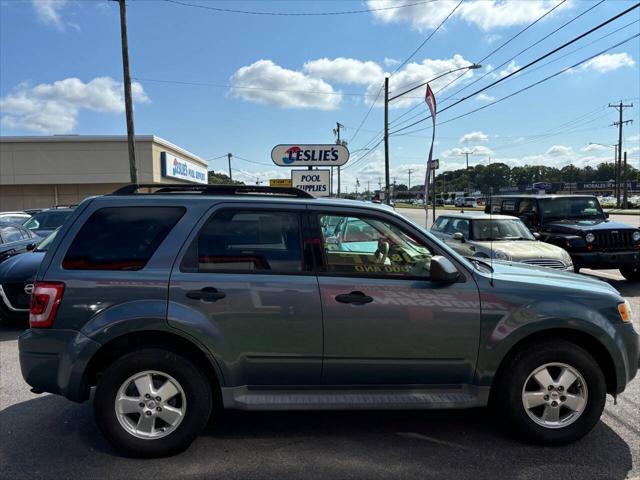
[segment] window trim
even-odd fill
[[[345,209],[317,206],[310,206],[309,215],[315,237],[320,240],[315,244],[318,251],[318,257],[323,263],[316,267],[316,276],[321,277],[354,278],[378,279],[382,280],[389,279],[401,281],[416,281],[434,283],[429,277],[413,275],[401,276],[390,274],[372,274],[360,272],[331,272],[327,270],[327,264],[322,241],[322,231],[320,226],[319,217],[323,215],[346,216],[362,216],[389,223],[407,234],[409,232],[411,237],[419,240],[425,244],[433,254],[443,256],[451,261],[461,274],[455,283],[466,283],[467,269],[458,261],[450,256],[435,243],[410,224],[402,222],[390,215],[386,215],[382,212],[363,209]]]
[[[184,244],[173,268],[181,274],[206,275],[226,275],[230,274],[241,275],[283,275],[290,276],[295,275],[306,276],[315,275],[315,265],[305,257],[305,249],[308,242],[304,232],[308,230],[305,219],[307,215],[305,208],[292,208],[285,206],[266,205],[257,206],[251,203],[230,203],[218,204],[204,214],[200,221],[194,228]],[[198,241],[200,234],[207,226],[214,216],[229,210],[240,212],[265,212],[295,214],[298,219],[302,271],[280,271],[276,272],[269,270],[240,270],[222,269],[210,272],[190,271],[184,269],[183,263],[194,243]]]

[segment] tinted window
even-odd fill
[[[446,233],[452,235],[455,233],[462,233],[465,238],[469,238],[469,220],[465,219],[455,218],[451,218],[447,224],[444,231]]]
[[[351,274],[409,276],[429,276],[429,270],[432,253],[424,244],[394,225],[380,220],[366,217],[342,216],[336,227],[334,236],[323,233],[323,247],[327,271],[346,274]],[[326,221],[326,216],[320,215],[320,224]]]
[[[501,240],[535,240],[535,238],[521,220],[517,219],[501,219],[497,220],[475,220],[473,223],[473,239],[478,241]]]
[[[450,217],[446,217],[440,216],[436,221],[432,228],[432,230],[439,232],[444,232],[449,221],[450,221]]]
[[[502,211],[508,214],[515,211],[515,200],[504,200],[502,204]]]
[[[37,229],[55,229],[63,224],[67,217],[71,215],[72,211],[66,210],[68,211],[50,211],[38,213],[26,222],[24,224],[25,227],[32,230]]]
[[[2,236],[5,243],[17,242],[23,240],[21,232],[19,228],[12,226],[7,226],[3,227],[0,227],[0,233]]]
[[[98,210],[91,215],[75,237],[61,265],[66,269],[113,270],[138,270],[144,267],[166,236],[184,213],[185,209],[181,207],[112,207]]]
[[[183,261],[182,267],[183,271],[210,272],[256,272],[289,273],[303,271],[300,222],[298,214],[287,212],[223,210],[215,214],[199,234]]]

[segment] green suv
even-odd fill
[[[637,373],[640,341],[634,329],[629,304],[608,284],[576,275],[527,265],[463,258],[422,228],[386,208],[361,202],[315,199],[297,189],[236,186],[143,186],[132,185],[105,196],[90,198],[80,204],[52,242],[40,266],[31,298],[30,327],[19,339],[21,372],[35,392],[51,392],[81,403],[92,396],[97,424],[108,439],[125,454],[150,457],[171,454],[185,449],[222,408],[249,410],[375,409],[433,409],[496,406],[512,431],[536,443],[565,444],[586,435],[600,419],[607,393],[618,395]]]

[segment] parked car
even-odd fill
[[[69,207],[55,208],[47,209],[34,214],[31,218],[24,223],[24,226],[36,234],[43,238],[47,236],[63,224],[68,217],[72,214],[74,209]]]
[[[32,216],[24,212],[15,211],[17,212],[0,212],[0,222],[6,222],[15,223],[21,225],[27,221]]]
[[[34,208],[32,209],[26,209],[23,211],[31,216],[44,210],[43,208]]]
[[[491,215],[479,212],[467,212],[440,215],[432,227],[431,232],[463,256],[482,258],[491,258],[504,261],[511,261],[555,269],[573,271],[573,264],[570,256],[563,248],[539,241],[517,217],[501,215]]]
[[[0,264],[0,322],[22,322],[27,323],[29,315],[30,296],[33,290],[33,284],[37,270],[43,258],[48,247],[55,237],[57,231],[55,231],[43,240],[31,251],[13,256]]]
[[[0,263],[12,256],[34,248],[41,238],[34,234],[32,232],[18,224],[7,222],[0,220]]]
[[[509,195],[493,197],[484,211],[518,216],[531,231],[539,233],[542,241],[562,247],[571,255],[576,273],[582,268],[601,269],[619,269],[621,274],[629,281],[640,281],[640,229],[623,223],[610,221],[608,214],[603,211],[596,197],[587,195]]]
[[[22,374],[35,392],[51,392],[82,403],[94,388],[94,415],[103,434],[127,455],[158,456],[183,451],[207,424],[215,402],[229,409],[259,410],[472,408],[495,404],[511,430],[530,440],[551,445],[571,442],[588,433],[599,422],[607,392],[618,395],[637,373],[640,339],[633,327],[629,303],[609,284],[575,274],[517,264],[465,259],[422,228],[389,209],[357,201],[320,199],[296,189],[249,186],[177,186],[142,194],[134,184],[106,196],[85,199],[52,242],[37,273],[30,309],[30,328],[18,339]]]
[[[463,207],[465,202],[465,197],[456,197],[454,200],[454,206],[457,207]]]

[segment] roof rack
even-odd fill
[[[244,194],[269,194],[277,196],[293,196],[299,198],[315,198],[310,194],[300,189],[291,187],[277,187],[245,185],[229,185],[225,184],[213,185],[164,184],[128,184],[112,192],[112,195],[120,196],[138,194],[190,193],[204,195],[218,195],[222,196]],[[143,188],[158,189],[148,193],[138,191]]]

